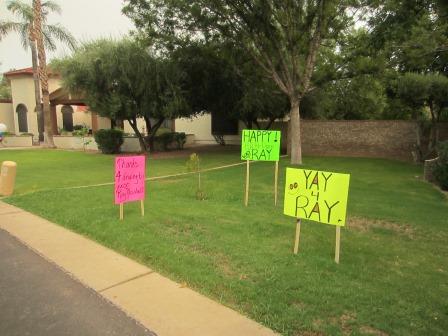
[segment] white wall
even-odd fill
[[[212,134],[211,123],[211,114],[205,114],[196,117],[190,118],[183,118],[175,120],[175,132],[183,132],[187,134],[195,134],[195,144],[198,145],[217,144]],[[241,135],[228,135],[224,137],[226,144],[240,144],[241,140]],[[239,130],[241,130],[244,128],[240,123]]]
[[[13,109],[14,127],[17,133],[19,132],[18,121],[16,110],[18,105],[21,104],[25,105],[27,109],[27,115],[28,133],[38,134],[37,119],[37,114],[35,111],[34,86],[33,82],[32,77],[26,76],[15,76],[11,78],[11,88],[13,104]]]
[[[20,103],[26,105],[27,111],[28,133],[32,133],[37,136],[38,134],[38,127],[37,114],[35,111],[35,104],[34,83],[32,75],[15,75],[10,78],[13,106],[14,129],[18,131],[18,120],[16,112],[17,107]],[[52,92],[60,87],[60,79],[52,77],[53,78],[49,78],[49,91]],[[61,124],[62,126],[62,119]]]
[[[6,125],[9,133],[15,133],[14,112],[12,103],[1,103],[0,101],[0,123],[2,123]]]
[[[146,126],[145,122],[143,118],[138,118],[137,121],[137,126],[141,133],[142,132],[144,128],[145,132],[145,134],[147,133]],[[124,123],[124,132],[126,133],[133,134],[135,133],[131,126],[130,126],[129,122],[125,120],[123,123]]]

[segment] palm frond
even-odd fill
[[[72,34],[66,29],[57,23],[56,25],[46,25],[44,28],[45,33],[52,39],[55,39],[61,42],[67,44],[73,51],[76,47],[76,40]],[[54,44],[54,40],[52,41]]]
[[[14,31],[20,35],[21,43],[24,48],[28,49],[30,45],[29,36],[29,27],[32,25],[34,17],[33,7],[31,5],[19,0],[10,0],[7,5],[8,10],[22,19],[21,22],[7,22],[0,21],[0,40],[7,34]],[[51,25],[46,24],[46,20],[49,13],[52,12],[61,13],[61,6],[52,0],[42,1],[42,31],[45,47],[52,51],[56,50],[56,41],[62,42],[68,45],[73,50],[76,46],[76,41],[71,33],[59,24]]]
[[[31,22],[33,19],[33,10],[32,6],[19,0],[10,0],[7,6],[7,9],[15,15],[19,16],[25,21]]]
[[[1,41],[2,37],[12,32],[20,33],[21,30],[23,30],[23,23],[16,22],[12,22],[8,21],[7,22],[3,21],[0,21],[0,39]]]
[[[12,32],[13,32],[17,33],[20,37],[20,41],[24,49],[28,49],[29,45],[29,24],[27,23],[13,22],[0,22],[0,41],[1,41],[3,37]]]
[[[57,47],[54,40],[48,30],[44,29],[42,32],[44,44],[46,49],[52,51],[56,50]]]
[[[27,50],[30,46],[30,43],[29,24],[25,24],[24,28],[20,33],[21,39],[21,43],[23,47],[23,48]]]
[[[60,5],[53,1],[50,0],[42,2],[42,11],[43,16],[45,16],[51,12],[54,12],[58,14],[61,14],[62,11]]]

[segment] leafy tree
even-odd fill
[[[413,119],[420,122],[420,126],[418,130],[417,148],[418,152],[418,159],[423,159],[434,154],[436,146],[439,140],[439,133],[438,126],[441,120],[448,119],[448,78],[442,75],[436,74],[429,74],[425,75],[414,73],[407,73],[399,79],[397,86],[397,95],[404,103],[412,109],[413,113]],[[428,145],[425,151],[422,144],[422,122],[426,119],[430,119],[430,131]]]
[[[244,54],[243,50],[226,43],[194,43],[176,50],[172,54],[186,74],[187,81],[186,85],[189,89],[189,100],[193,109],[200,111],[214,112],[232,119],[238,119],[244,122],[247,128],[269,128],[276,118],[283,118],[287,110],[287,100],[277,89],[274,84],[263,75],[260,70],[252,67],[250,60]],[[263,126],[258,123],[260,119],[268,121]]]
[[[11,97],[11,89],[6,77],[2,76],[0,78],[0,99],[10,99]]]
[[[409,71],[416,72],[439,72],[448,73],[448,20],[448,6],[444,0],[370,0],[371,12],[369,23],[372,32],[371,37],[371,42],[374,49],[385,53],[390,67],[404,73]]]
[[[302,162],[300,133],[300,102],[311,88],[311,81],[320,45],[323,40],[336,39],[339,33],[351,22],[349,10],[351,6],[356,5],[356,1],[310,0],[279,1],[273,0],[256,0],[236,1],[232,0],[216,1],[212,0],[176,1],[152,0],[127,0],[123,10],[135,23],[142,33],[165,42],[168,49],[172,48],[178,40],[210,39],[214,38],[230,40],[243,46],[253,59],[288,98],[290,105],[290,117],[291,163],[297,164]]]
[[[12,32],[19,34],[22,45],[25,49],[31,48],[32,62],[35,96],[35,101],[36,109],[39,119],[42,115],[41,95],[39,79],[38,60],[34,22],[35,14],[31,5],[19,0],[12,0],[7,4],[7,9],[15,15],[19,17],[21,21],[0,21],[0,40],[6,35]],[[43,40],[46,48],[52,51],[56,49],[56,40],[67,44],[70,48],[74,49],[76,44],[74,37],[64,28],[60,24],[52,25],[47,23],[46,19],[49,13],[53,12],[60,13],[61,9],[57,3],[52,1],[43,1],[41,5],[42,24]]]
[[[302,102],[302,110],[304,118],[319,119],[340,119],[351,120],[374,119],[379,119],[383,116],[383,111],[386,105],[386,98],[383,85],[381,81],[370,75],[364,75],[343,79],[337,80],[324,84],[321,88],[317,89],[306,96]]]
[[[113,120],[127,120],[139,139],[142,151],[147,151],[148,145],[137,126],[137,118],[141,117],[145,120],[150,145],[157,131],[166,118],[170,119],[191,115],[192,111],[187,103],[183,86],[183,74],[170,59],[155,56],[136,42],[126,39],[119,41],[107,40],[103,39],[84,44],[70,57],[55,62],[55,66],[60,70],[63,78],[63,84],[68,90],[78,92],[84,95],[87,103],[94,111]],[[151,118],[157,120],[155,124],[151,124]]]

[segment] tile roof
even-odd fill
[[[4,73],[4,76],[9,77],[9,76],[22,75],[33,75],[33,71],[32,67],[27,67],[29,68],[18,69],[9,71]],[[57,72],[53,72],[51,69],[47,68],[48,74],[51,75],[58,75],[58,73]]]

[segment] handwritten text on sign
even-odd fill
[[[278,161],[280,152],[280,145],[281,131],[255,130],[243,130],[242,136],[241,157],[242,160],[272,161]]]
[[[350,175],[320,171],[301,169],[287,168],[284,205],[284,214],[298,218],[306,219],[332,225],[343,226],[345,225],[347,203]]]
[[[124,157],[116,157],[115,162],[115,204],[120,204],[133,201],[142,200],[145,198],[145,156],[126,156]]]

